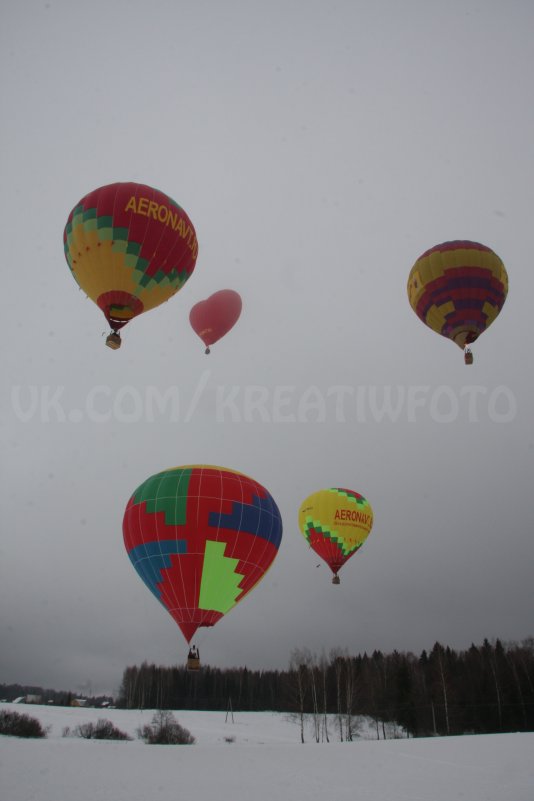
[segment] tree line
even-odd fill
[[[335,716],[339,739],[353,739],[356,716],[365,715],[375,722],[378,736],[387,736],[386,724],[394,722],[412,736],[444,735],[534,730],[534,637],[519,643],[504,644],[499,640],[457,651],[438,643],[418,656],[403,651],[384,654],[379,650],[354,657],[339,649],[318,657],[306,649],[294,650],[288,670],[249,670],[245,668],[220,669],[205,665],[199,672],[189,672],[185,666],[163,667],[147,663],[125,669],[116,705],[124,708],[271,711],[293,713],[300,721],[303,740],[305,720],[311,719],[317,740],[329,737],[326,716]]]
[[[67,691],[51,689],[44,689],[39,686],[15,684],[5,684],[0,684],[0,699],[7,702],[11,702],[19,698],[24,698],[31,696],[38,699],[39,704],[49,704],[57,706],[71,706],[74,699],[82,698],[87,701],[90,701],[90,706],[105,706],[113,703],[113,698],[107,695],[89,696],[82,693],[75,694],[71,691]]]

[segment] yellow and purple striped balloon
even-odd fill
[[[412,268],[408,280],[407,290],[410,304],[417,315],[426,325],[439,334],[450,339],[463,349],[473,343],[493,322],[502,308],[508,292],[508,277],[504,264],[494,251],[480,243],[464,240],[444,242],[428,250],[419,257]]]

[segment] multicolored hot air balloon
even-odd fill
[[[223,289],[212,294],[209,298],[194,305],[190,312],[190,323],[193,329],[202,340],[206,347],[205,353],[209,355],[211,346],[225,335],[235,324],[240,317],[242,306],[242,301],[240,296],[235,290]]]
[[[309,496],[301,505],[299,512],[299,526],[302,534],[312,549],[328,564],[334,575],[331,583],[340,584],[338,571],[362,545],[370,533],[373,523],[373,512],[370,504],[363,496],[353,490],[338,488],[331,488],[318,491]]]
[[[198,253],[198,244],[194,227],[186,212],[172,199],[156,189],[137,183],[115,183],[98,188],[85,196],[70,212],[64,232],[65,255],[73,276],[79,285],[103,312],[113,332],[105,342],[115,350],[121,343],[119,330],[133,318],[161,304],[181,289],[194,270]]]
[[[138,487],[127,504],[123,522],[124,543],[132,564],[149,589],[174,618],[188,643],[199,628],[212,626],[249,593],[264,575],[277,554],[282,535],[282,521],[277,505],[267,490],[252,478],[230,469],[207,465],[192,465],[172,468],[151,476]]]
[[[459,240],[442,243],[428,250],[419,257],[410,271],[407,288],[410,305],[422,321],[433,330],[453,341],[464,350],[466,365],[474,362],[470,346],[489,326],[500,312],[508,293],[508,277],[503,262],[491,249],[477,242]]]

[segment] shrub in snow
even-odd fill
[[[17,712],[3,711],[0,714],[0,733],[5,735],[29,738],[43,738],[47,736],[47,732],[42,726],[39,720],[33,718],[26,714],[21,714]]]
[[[111,721],[104,719],[99,719],[96,724],[92,722],[81,724],[75,727],[73,735],[79,737],[86,739],[113,740],[129,740],[133,739],[129,735],[115,727]],[[67,728],[67,731],[64,730],[64,736],[69,736],[70,732]]]
[[[168,711],[161,710],[154,714],[151,724],[147,724],[137,730],[138,737],[142,739],[148,744],[169,744],[173,745],[184,744],[193,744],[195,739],[188,730],[180,725],[172,713]]]

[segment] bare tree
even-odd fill
[[[344,740],[343,713],[343,696],[342,691],[345,668],[345,653],[340,649],[333,649],[330,653],[330,659],[334,669],[336,696],[336,718],[339,731],[339,738],[342,743]]]
[[[449,707],[448,698],[447,679],[446,681],[444,659],[445,651],[442,645],[437,642],[434,646],[430,655],[430,659],[434,662],[436,670],[436,676],[443,700],[443,704],[445,717],[446,731],[447,735],[450,735]]]
[[[347,741],[352,741],[354,732],[353,727],[353,720],[354,706],[356,695],[356,679],[354,662],[351,657],[345,656],[345,736]]]
[[[328,669],[329,665],[323,652],[319,663],[319,667],[322,683],[322,697],[323,715],[322,738],[329,742],[328,721],[328,702],[327,685]]]
[[[300,731],[301,743],[305,743],[305,706],[308,682],[308,674],[309,652],[295,648],[290,655],[290,668],[295,678]]]

